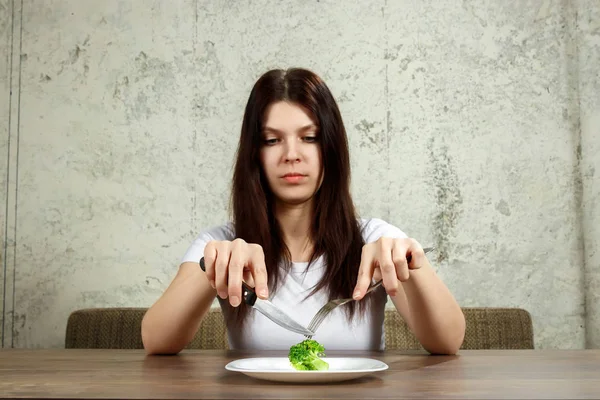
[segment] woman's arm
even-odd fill
[[[429,352],[435,354],[453,354],[457,353],[464,340],[465,328],[465,318],[460,307],[447,287],[437,275],[427,259],[419,269],[410,270],[410,278],[403,282],[399,282],[396,294],[390,297],[396,308],[425,349]]]
[[[460,307],[446,286],[435,272],[426,256],[422,247],[416,240],[409,238],[400,230],[382,221],[376,220],[371,229],[366,243],[363,247],[356,288],[353,297],[358,300],[364,297],[366,290],[372,281],[382,279],[386,291],[391,298],[396,308],[416,337],[427,351],[437,354],[455,354],[462,344],[465,332],[465,319]]]
[[[194,337],[204,316],[209,310],[216,295],[216,290],[212,288],[205,274],[201,269],[198,263],[190,262],[182,263],[176,276],[163,294],[147,312],[142,321],[141,330],[142,340],[147,354],[175,354],[182,350]]]

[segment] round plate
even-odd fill
[[[233,361],[227,364],[225,368],[230,371],[240,372],[248,376],[269,381],[307,383],[336,382],[358,378],[371,373],[388,369],[388,365],[378,360],[366,358],[357,358],[347,357],[335,358],[325,357],[322,359],[329,364],[329,370],[325,371],[299,371],[294,369],[291,365],[287,357],[267,357],[265,358],[246,358]]]

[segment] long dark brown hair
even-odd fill
[[[266,109],[276,101],[285,101],[298,105],[309,113],[318,126],[318,139],[322,162],[322,183],[314,195],[314,211],[310,234],[314,246],[309,265],[323,254],[326,265],[324,275],[311,294],[323,289],[328,291],[329,299],[351,297],[356,284],[364,241],[361,232],[360,224],[350,193],[350,160],[346,131],[336,101],[323,80],[314,73],[305,69],[294,68],[286,70],[270,70],[260,77],[252,89],[245,109],[233,177],[231,198],[232,214],[235,236],[248,242],[261,245],[265,256],[270,294],[275,293],[284,273],[291,267],[291,255],[282,238],[280,227],[274,215],[274,197],[260,163],[260,150],[263,145],[263,127]],[[236,308],[230,306],[228,302],[222,301],[227,309],[225,314],[231,327],[240,328],[248,311],[248,307],[244,303]],[[365,301],[348,303],[345,307],[349,321],[353,318],[358,308],[362,313],[367,308],[368,296]]]

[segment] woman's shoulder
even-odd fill
[[[399,238],[406,238],[409,236],[398,227],[380,218],[363,218],[359,219],[362,235],[366,243],[377,241],[380,237]]]

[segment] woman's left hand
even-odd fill
[[[361,259],[361,263],[359,268],[357,284],[352,297],[356,300],[362,299],[373,280],[377,281],[383,278],[383,285],[390,296],[395,296],[397,293],[399,282],[407,281],[410,277],[410,270],[419,269],[425,264],[426,260],[423,248],[416,240],[408,238],[399,239],[382,237],[375,242],[369,243],[363,246]]]

